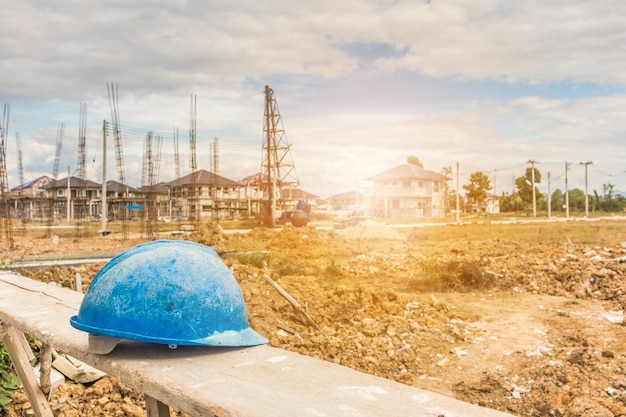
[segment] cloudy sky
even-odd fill
[[[159,180],[168,181],[175,177],[173,129],[179,129],[180,174],[189,173],[190,96],[197,96],[197,167],[210,169],[209,150],[215,137],[219,140],[219,174],[236,181],[261,170],[265,84],[273,89],[302,188],[324,197],[368,185],[365,178],[406,162],[407,156],[417,156],[430,171],[458,165],[461,185],[478,170],[490,176],[497,194],[511,191],[513,178],[522,175],[532,159],[543,175],[541,188],[546,190],[549,171],[551,190],[564,189],[565,161],[570,162],[569,187],[584,189],[585,164],[588,169],[589,193],[607,183],[626,191],[625,157],[626,127],[626,2],[615,0],[592,2],[585,0],[516,1],[508,0],[318,0],[314,1],[124,0],[89,2],[74,0],[21,0],[0,9],[0,104],[11,104],[6,149],[10,188],[19,184],[16,134],[21,135],[24,180],[52,174],[59,123],[65,124],[59,177],[75,174],[81,102],[87,104],[87,176],[96,182],[102,179],[102,121],[112,119],[106,83],[117,84],[119,118],[123,132],[123,157],[127,181],[141,186],[144,139],[149,130],[163,138]],[[113,139],[109,139],[107,177],[116,179]]]

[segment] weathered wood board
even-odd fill
[[[240,348],[192,347],[180,346],[175,350],[162,345],[123,341],[108,355],[97,355],[89,352],[87,334],[70,326],[69,318],[76,314],[82,300],[82,294],[56,286],[39,282],[8,272],[0,272],[0,321],[32,335],[63,353],[67,353],[141,391],[154,399],[193,416],[242,416],[249,417],[272,416],[385,417],[390,416],[503,417],[512,415],[462,402],[448,397],[356,371],[349,368],[268,346]]]

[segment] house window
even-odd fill
[[[63,196],[64,194],[64,189],[59,188],[58,190],[57,188],[57,196]]]
[[[410,180],[405,180],[403,183],[404,188],[411,188],[411,184],[412,185]]]
[[[434,182],[433,185],[433,191],[435,192],[439,192],[439,182]]]
[[[419,180],[418,183],[418,188],[423,188],[424,186],[424,182],[421,180]]]
[[[400,200],[396,199],[395,199],[391,201],[391,202],[392,209],[399,209],[400,207]]]

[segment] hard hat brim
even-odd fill
[[[254,346],[268,343],[267,339],[249,327],[237,331],[233,330],[229,330],[222,332],[216,332],[209,336],[194,340],[156,337],[110,329],[106,329],[90,326],[80,322],[77,315],[70,317],[71,325],[77,329],[94,335],[105,336],[112,338],[125,339],[151,343],[186,346],[214,346],[235,347]]]

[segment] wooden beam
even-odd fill
[[[29,362],[32,362],[35,358],[35,356],[27,339],[24,333],[22,332],[18,332],[17,336],[22,347],[23,352],[25,353],[27,357]]]
[[[13,366],[17,373],[22,383],[24,390],[37,417],[53,417],[52,411],[45,396],[39,386],[27,354],[24,350],[21,340],[24,336],[14,326],[9,326],[2,340],[11,359]]]
[[[40,384],[42,392],[47,395],[51,392],[51,379],[52,357],[52,350],[51,346],[47,343],[43,343],[40,349]]]
[[[147,417],[170,417],[170,410],[168,405],[163,403],[148,395],[144,393],[145,401],[146,405]]]

